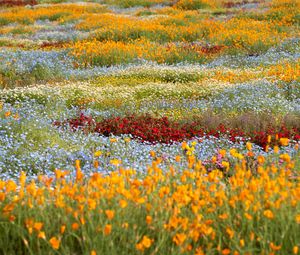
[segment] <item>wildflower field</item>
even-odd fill
[[[29,254],[120,255],[124,254],[173,255],[234,255],[270,254],[300,255],[300,2],[296,0],[98,0],[94,1],[30,0],[0,0],[0,254]]]

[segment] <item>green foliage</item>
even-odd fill
[[[196,10],[206,8],[210,7],[209,6],[206,2],[199,0],[180,0],[176,5],[177,8],[185,10]]]
[[[0,69],[0,88],[11,88],[22,87],[42,82],[49,81],[61,80],[62,79],[59,70],[51,69],[47,67],[38,64],[29,72],[24,72],[20,73],[13,67],[8,68],[4,69]]]

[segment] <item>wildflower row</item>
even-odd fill
[[[59,126],[67,124],[74,130],[78,130],[79,129],[90,132],[95,132],[105,136],[128,134],[143,141],[154,143],[169,143],[181,141],[195,137],[208,137],[213,136],[218,138],[222,136],[228,137],[231,141],[235,142],[239,140],[245,141],[249,140],[254,143],[264,148],[271,145],[285,145],[284,138],[299,141],[300,139],[300,128],[287,128],[283,125],[278,129],[270,127],[265,130],[259,130],[251,132],[246,132],[240,129],[227,127],[221,123],[216,129],[207,129],[200,121],[190,121],[186,123],[182,123],[170,120],[166,117],[159,118],[155,118],[149,115],[143,115],[137,116],[133,115],[122,117],[112,117],[98,122],[91,116],[85,115],[81,113],[78,118],[74,118],[63,122],[55,121],[54,125]]]
[[[22,173],[18,182],[10,180],[0,182],[0,208],[1,222],[0,249],[1,253],[34,254],[43,254],[56,251],[60,254],[211,254],[260,254],[262,250],[268,254],[298,254],[300,242],[299,232],[300,214],[299,177],[294,175],[295,159],[278,154],[277,159],[284,159],[280,165],[266,164],[263,156],[258,160],[255,168],[248,168],[244,159],[233,165],[228,166],[227,171],[214,170],[207,172],[201,162],[192,155],[187,155],[188,163],[182,170],[172,166],[164,173],[160,167],[161,159],[152,153],[153,161],[144,176],[132,169],[124,169],[115,161],[115,170],[106,176],[96,172],[89,176],[82,173],[79,159],[76,163],[76,174],[74,175],[69,171],[55,170],[55,177],[39,176],[36,180],[26,181],[26,174]],[[229,170],[233,175],[226,175]]]

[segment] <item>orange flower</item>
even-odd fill
[[[253,241],[255,237],[255,236],[254,232],[251,232],[250,235],[250,240]]]
[[[244,239],[241,239],[240,242],[241,247],[244,247],[245,246],[245,242]]]
[[[270,244],[270,248],[275,251],[277,251],[281,249],[281,246],[276,246],[272,241]]]
[[[299,249],[298,246],[294,246],[293,249],[293,254],[298,254]]]
[[[221,214],[217,217],[220,219],[224,220],[228,218],[228,214],[224,213],[225,214]]]
[[[182,245],[186,239],[186,235],[182,233],[180,233],[176,234],[173,238],[173,242],[177,244],[175,245]]]
[[[291,157],[288,155],[290,154],[285,153],[283,155],[282,153],[279,157],[279,158],[288,163],[289,161],[290,163]]]
[[[88,204],[89,210],[95,210],[96,206],[97,206],[97,202],[93,199],[88,198],[90,199],[88,199]]]
[[[231,240],[234,236],[234,232],[231,228],[227,227],[226,230],[226,232],[229,236]]]
[[[5,116],[6,118],[10,116],[12,114],[10,113],[12,112],[9,111],[5,112]]]
[[[156,155],[155,151],[151,150],[150,153],[150,155],[153,159]]]
[[[268,135],[267,139],[267,143],[270,143],[272,138],[271,135]]]
[[[54,237],[52,237],[49,241],[49,242],[51,245],[53,249],[58,250],[60,245],[60,240],[58,238]]]
[[[79,224],[77,223],[73,223],[72,225],[72,229],[75,230],[77,230],[79,228]]]
[[[113,210],[106,210],[105,213],[107,217],[109,220],[113,219],[115,214]]]
[[[46,239],[46,237],[45,232],[41,231],[40,233],[39,231],[38,238],[45,239]]]
[[[146,222],[148,225],[152,223],[152,217],[148,215],[146,217]]]
[[[127,206],[127,201],[123,199],[122,198],[119,202],[120,207],[122,208],[126,208]]]
[[[265,161],[265,160],[264,156],[260,155],[257,157],[257,160],[259,164],[263,164]]]
[[[248,142],[247,141],[246,146],[247,150],[250,151],[252,150],[252,143]]]
[[[40,231],[42,229],[43,225],[43,223],[39,222],[35,222],[33,226],[33,227],[36,231]]]
[[[150,247],[152,244],[153,240],[152,240],[146,236],[143,236],[142,240],[137,244],[136,245],[136,249],[142,251],[146,248],[146,249],[150,248]]]
[[[78,160],[75,160],[75,165],[76,169],[80,169],[80,160],[76,159]]]
[[[93,163],[94,167],[94,168],[98,168],[99,166],[99,162],[96,160],[95,159]]]
[[[60,233],[63,234],[65,232],[66,226],[64,225],[63,224],[60,228]]]
[[[97,255],[96,251],[94,250],[92,250],[90,254],[91,255]]]
[[[268,152],[269,150],[269,145],[266,145],[265,150],[265,152]]]
[[[215,157],[214,155],[211,160],[213,162],[211,163],[216,163],[217,159],[216,155]]]
[[[222,255],[229,255],[231,253],[230,249],[226,248],[227,249],[222,250]]]
[[[252,157],[254,156],[254,153],[252,151],[248,151],[247,156]]]
[[[143,238],[141,242],[141,245],[142,243],[143,247],[147,248],[151,248],[150,247],[152,243],[152,240],[146,236],[143,236]]]
[[[265,217],[269,219],[273,219],[274,217],[274,215],[271,210],[265,210],[263,214],[264,214]]]
[[[143,251],[144,249],[143,245],[141,243],[137,243],[139,244],[136,244],[136,249],[140,251]]]
[[[251,217],[253,216],[247,213],[244,214],[244,215],[248,220],[252,220],[253,217]]]
[[[175,158],[176,163],[177,162],[180,162],[181,158],[178,154]]]
[[[287,146],[289,143],[289,139],[287,138],[280,138],[279,143],[283,146]]]
[[[219,149],[219,154],[223,157],[227,156],[226,155],[226,150],[222,149],[220,151]]]
[[[276,144],[274,147],[274,153],[278,154],[277,153],[279,152],[279,148]]]
[[[104,227],[104,233],[105,235],[109,235],[110,234],[112,229],[112,225],[108,224]]]

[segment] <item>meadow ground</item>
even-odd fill
[[[0,1],[0,254],[176,254],[220,254],[224,255],[281,254],[300,254],[300,61],[300,2],[295,0],[101,0],[94,2],[72,2],[56,0],[24,1]]]

